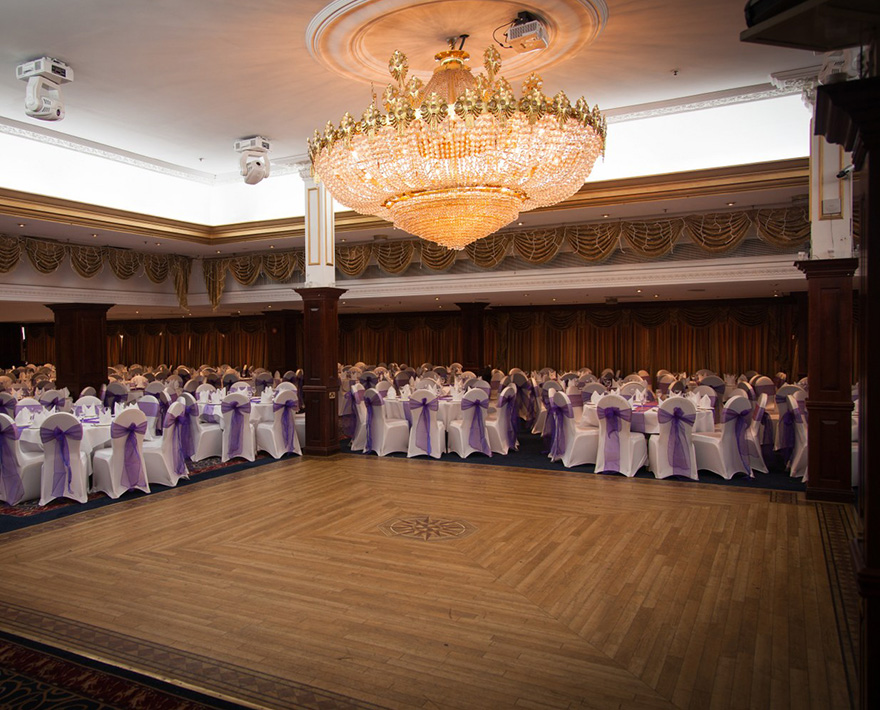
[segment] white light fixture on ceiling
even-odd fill
[[[244,138],[234,142],[234,150],[240,153],[240,173],[245,179],[245,184],[254,185],[270,175],[270,163],[268,155],[271,146],[269,140],[261,136],[254,136],[249,138]]]
[[[359,121],[346,113],[338,127],[330,123],[308,142],[313,170],[337,201],[363,214],[371,214],[392,221],[395,227],[452,249],[460,249],[514,221],[521,212],[557,203],[575,193],[589,176],[596,158],[604,152],[606,123],[597,106],[591,109],[583,98],[572,104],[563,91],[550,98],[542,93],[543,80],[533,73],[524,81],[522,97],[517,98],[506,80],[498,74],[502,58],[493,46],[484,53],[485,74],[472,75],[462,36],[450,40],[450,49],[436,54],[437,66],[427,86],[417,77],[408,78],[408,59],[398,50],[392,56],[388,67],[394,82],[383,93],[384,114],[372,103]]]
[[[65,111],[60,89],[61,85],[72,82],[74,78],[73,70],[66,64],[58,60],[47,57],[43,57],[16,66],[16,76],[19,80],[27,81],[25,101],[25,111],[28,116],[42,120],[53,121],[64,119]]]

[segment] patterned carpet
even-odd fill
[[[112,709],[129,710],[234,710],[243,706],[212,698],[76,655],[6,634],[0,634],[0,707],[12,710],[108,710]]]

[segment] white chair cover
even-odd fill
[[[181,478],[189,478],[185,461],[193,454],[192,427],[191,422],[186,412],[186,404],[181,398],[168,407],[163,424],[163,433],[161,438],[144,444],[143,450],[147,471],[147,479],[150,484],[157,484],[171,487],[176,486]]]
[[[272,421],[258,423],[256,429],[256,441],[257,449],[265,451],[277,459],[288,453],[302,454],[300,442],[296,427],[296,411],[298,407],[297,393],[295,389],[278,392],[273,401],[273,416]]]
[[[193,444],[193,450],[192,461],[197,462],[209,457],[214,457],[222,455],[222,429],[218,423],[201,421],[197,404],[190,393],[182,393],[178,399],[186,404],[186,412],[190,422],[190,428]]]
[[[696,457],[692,440],[693,426],[696,419],[696,407],[691,401],[681,397],[671,397],[660,404],[658,413],[659,431],[658,436],[651,436],[648,445],[649,465],[656,478],[664,478],[675,475],[698,480]]]
[[[111,498],[117,498],[128,490],[150,491],[143,453],[143,443],[148,424],[146,415],[138,408],[127,408],[116,417],[111,425],[111,447],[97,450],[93,455],[93,483],[92,490],[104,492]]]
[[[363,452],[368,454],[374,452],[381,457],[395,452],[407,452],[409,430],[406,420],[389,420],[385,415],[384,399],[373,387],[363,392],[363,398],[359,400],[357,409],[359,417],[363,417],[364,437]]]
[[[363,401],[365,394],[365,388],[359,383],[353,383],[350,388],[352,413],[354,417],[354,430],[351,436],[352,441],[351,446],[351,451],[364,451],[367,440],[367,430],[366,426],[367,418],[366,406]]]
[[[551,408],[548,413],[548,419],[553,419],[550,452],[549,456],[552,462],[561,460],[564,466],[568,468],[578,465],[596,462],[598,453],[599,427],[577,427],[570,399],[564,392],[558,390],[553,393]]]
[[[600,472],[612,471],[621,473],[632,478],[647,461],[647,445],[644,433],[631,431],[632,406],[624,397],[613,394],[606,394],[597,405],[597,414],[599,422],[599,441],[595,471]],[[632,381],[631,385],[638,384]]]
[[[448,451],[457,453],[460,457],[465,458],[474,453],[481,453],[491,457],[492,453],[488,438],[487,423],[489,396],[485,390],[478,388],[473,388],[466,393],[461,400],[462,412],[462,418],[451,422],[448,428]]]
[[[405,411],[409,412],[411,423],[408,439],[407,457],[412,457],[420,455],[428,455],[438,459],[446,450],[446,430],[444,424],[438,417],[439,402],[435,393],[426,389],[417,389],[411,396],[407,407],[405,403]]]
[[[14,506],[22,501],[32,500],[39,497],[42,468],[44,457],[41,453],[22,453],[19,443],[20,431],[15,425],[12,418],[6,414],[0,414],[0,500]]]
[[[224,398],[221,404],[221,409],[223,421],[222,434],[222,448],[221,461],[225,462],[233,458],[240,457],[250,461],[254,461],[256,452],[254,430],[250,420],[251,404],[248,395],[241,393],[231,393]]]
[[[491,452],[506,455],[511,449],[515,451],[520,447],[517,437],[519,419],[516,408],[516,386],[508,385],[499,394],[496,406],[497,407],[495,415],[489,418],[486,423],[488,438]]]
[[[746,397],[738,397],[728,400],[722,411],[720,430],[710,433],[695,433],[692,438],[696,456],[698,469],[711,471],[729,480],[737,473],[744,473],[752,478],[751,457],[748,444],[748,433],[752,420],[752,408]]]
[[[137,400],[136,407],[142,411],[145,415],[147,420],[147,431],[145,437],[145,441],[151,441],[155,439],[158,434],[157,429],[157,425],[161,412],[160,402],[156,396],[145,394]]]
[[[794,396],[788,395],[788,408],[794,418],[794,424],[795,440],[791,460],[790,475],[793,477],[801,477],[805,483],[808,479],[808,441],[807,422],[803,413],[802,413]]]
[[[55,413],[46,418],[40,428],[41,439],[43,443],[44,457],[41,476],[40,494],[40,505],[45,505],[55,498],[66,497],[81,503],[88,502],[88,462],[86,454],[81,451],[82,426],[71,413]]]

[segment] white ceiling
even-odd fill
[[[327,69],[308,52],[305,33],[310,20],[325,6],[324,0],[262,0],[254,3],[237,0],[152,0],[139,2],[114,0],[4,0],[0,28],[0,115],[183,167],[220,175],[235,170],[237,161],[231,142],[257,132],[273,140],[273,158],[303,155],[313,130],[331,120],[338,122],[346,110],[359,117],[370,101],[370,87]],[[767,83],[770,73],[817,64],[811,52],[740,43],[738,35],[745,27],[741,2],[734,0],[607,0],[608,20],[597,39],[563,63],[543,72],[547,94],[564,89],[571,99],[582,95],[605,110]],[[410,4],[447,6],[466,5],[467,13],[446,12],[435,30],[423,16],[411,33],[400,27],[399,48],[415,59],[443,48],[441,40],[454,26],[475,38],[469,47],[479,67],[479,56],[497,21],[499,1],[412,0]],[[75,81],[63,88],[67,117],[52,125],[24,116],[24,83],[15,79],[16,64],[45,55],[67,62],[75,71]],[[551,17],[574,0],[549,0],[539,3],[521,2]],[[369,0],[377,13],[394,0]],[[515,59],[512,50],[501,49],[502,58]],[[516,4],[503,0],[511,12]]]
[[[358,117],[370,102],[370,85],[341,75],[319,62],[307,49],[306,31],[311,19],[325,7],[325,0],[185,0],[40,0],[3,0],[0,19],[0,119],[30,125],[211,176],[237,171],[233,140],[258,133],[272,139],[272,159],[303,158],[312,131],[348,112]],[[542,71],[545,94],[564,89],[572,100],[581,95],[612,113],[649,103],[672,102],[697,95],[767,84],[771,73],[815,65],[821,62],[811,52],[740,43],[739,34],[745,27],[741,0],[607,0],[607,22],[594,42],[578,49],[570,58]],[[518,3],[502,0],[363,0],[376,15],[368,49],[377,53],[395,45],[411,57],[411,70],[426,79],[430,66],[418,71],[449,33],[471,35],[468,46],[479,68],[479,57],[501,13],[520,7],[553,17],[583,0],[552,0]],[[67,116],[63,121],[48,123],[26,117],[23,107],[25,84],[15,79],[15,65],[40,56],[50,56],[71,64],[76,80],[63,88]],[[93,239],[91,229],[0,216],[0,232],[130,246],[138,249],[209,255],[213,247],[170,245],[140,237],[105,232]],[[549,212],[522,215],[526,227],[596,218],[607,212],[614,218],[726,209],[731,196],[649,203],[560,214]],[[798,287],[801,283],[753,284],[696,283],[656,290],[659,300],[769,296]],[[433,296],[398,304],[392,299],[362,299],[344,306],[342,311],[380,311],[452,308],[460,296],[448,295],[435,302]],[[626,289],[606,289],[599,295],[578,291],[543,294],[536,303],[599,302],[607,296],[637,297]],[[171,313],[148,306],[113,308],[110,318],[168,317]],[[414,32],[394,23],[407,15],[382,14],[383,7],[419,5]],[[40,304],[18,304],[15,320],[51,320],[51,313]],[[760,195],[732,196],[736,202],[786,203],[795,195],[787,193]],[[218,313],[254,313],[271,308],[273,301],[243,305],[224,304]],[[514,292],[491,295],[493,305],[529,304],[534,299]],[[433,27],[424,8],[442,8],[442,20]],[[267,247],[262,243],[224,247],[224,252]],[[505,62],[516,58],[511,50],[499,49]],[[211,310],[194,308],[192,315],[211,315]],[[373,235],[346,233],[348,241]],[[570,34],[578,28],[564,27],[559,31]],[[278,240],[276,248],[294,246]]]

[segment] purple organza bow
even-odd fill
[[[111,440],[125,437],[122,482],[130,490],[139,486],[145,486],[146,482],[137,437],[146,434],[147,424],[146,420],[138,424],[132,422],[127,425],[118,424],[115,420],[111,425]]]
[[[488,399],[478,400],[471,400],[464,398],[461,402],[462,413],[472,408],[476,408],[473,415],[469,435],[469,443],[472,448],[478,450],[491,457],[491,451],[485,436],[485,423],[483,410],[488,411]]]
[[[245,414],[250,414],[251,410],[251,405],[249,401],[242,403],[234,401],[223,401],[221,404],[221,412],[224,413],[232,412],[229,435],[228,456],[230,458],[242,455],[243,435],[245,425]]]
[[[680,407],[675,407],[672,413],[662,408],[658,410],[658,423],[664,423],[671,422],[671,430],[669,435],[668,454],[668,461],[672,466],[674,475],[690,477],[691,471],[691,463],[690,448],[687,441],[685,426],[693,426],[696,420],[696,414],[685,414]]]
[[[83,436],[83,429],[80,423],[76,422],[66,429],[57,426],[52,429],[41,428],[40,433],[41,439],[44,444],[54,440],[56,444],[53,465],[53,477],[52,496],[57,497],[63,497],[65,489],[72,493],[72,472],[68,440],[81,441]]]
[[[728,408],[723,410],[721,420],[723,424],[731,421],[735,421],[735,434],[737,449],[742,463],[745,468],[745,472],[751,477],[753,476],[751,469],[746,433],[750,423],[751,417],[751,409],[744,409],[740,413]]]
[[[420,399],[411,398],[409,402],[410,408],[410,412],[422,410],[417,426],[415,443],[417,447],[427,452],[428,456],[432,454],[430,430],[431,420],[430,413],[424,409],[437,412],[439,408],[439,402],[436,398],[429,401],[424,397]]]
[[[509,448],[516,448],[519,422],[519,419],[516,408],[516,395],[514,391],[505,396],[501,397],[498,402],[498,407],[499,411],[504,408],[504,417],[506,424],[505,429]]]
[[[170,403],[164,397],[157,397],[159,405],[159,412],[157,416],[156,431],[161,434],[164,428],[164,421],[167,414]]]
[[[281,416],[281,426],[285,449],[286,452],[295,452],[295,434],[294,417],[297,407],[297,402],[295,398],[290,398],[280,402],[273,402],[273,413],[283,409]]]
[[[384,406],[384,401],[378,394],[374,395],[366,396],[366,392],[358,392],[363,396],[362,400],[366,408],[366,445],[363,453],[369,453],[374,451],[373,444],[373,407],[379,407]]]
[[[62,396],[56,395],[56,396],[42,400],[41,403],[47,410],[53,410],[60,411],[66,405],[66,398]]]
[[[780,438],[780,449],[793,449],[795,441],[795,429],[794,425],[798,415],[795,410],[790,409],[781,416],[779,426],[781,427]]]
[[[191,434],[191,413],[185,408],[179,415],[166,414],[163,421],[164,436],[169,436],[169,431],[174,440],[172,446],[174,471],[180,477],[188,474],[185,461],[194,454],[194,446]],[[197,416],[197,405],[190,405],[196,409]]]
[[[0,413],[4,413],[14,419],[15,417],[15,413],[16,403],[14,399],[12,399],[5,402],[0,402]]]
[[[632,410],[628,408],[621,408],[614,406],[597,407],[598,418],[606,421],[605,458],[605,470],[620,471],[620,439],[619,434],[622,427],[621,421],[632,421]]]
[[[553,401],[551,401],[547,416],[547,421],[550,427],[551,444],[550,449],[550,456],[552,460],[556,460],[564,455],[566,448],[566,439],[564,418],[573,419],[574,415],[573,410],[570,404],[558,405]]]
[[[23,485],[21,479],[20,470],[13,442],[19,439],[21,433],[14,424],[10,425],[0,430],[0,480],[2,484],[0,491],[3,500],[12,505],[18,504],[24,494]]]

